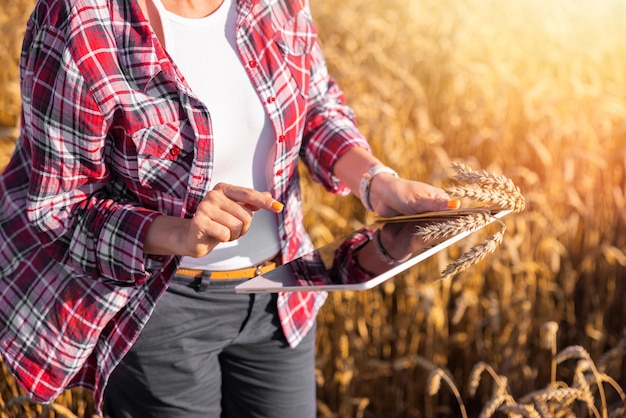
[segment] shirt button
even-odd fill
[[[169,153],[170,153],[171,156],[175,157],[179,155],[181,151],[179,147],[175,146],[171,148]]]
[[[280,135],[279,138],[279,142],[281,142],[281,143],[285,141],[286,140],[286,136],[284,135]]]
[[[281,176],[284,172],[284,170],[282,169],[280,169],[276,171],[276,176]]]
[[[269,102],[267,103],[273,103],[277,100],[276,99],[273,95],[272,97],[269,97],[267,101]]]
[[[250,60],[248,64],[249,64],[249,67],[254,69],[255,68],[258,66],[258,62],[255,60]]]

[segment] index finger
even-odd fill
[[[276,201],[268,192],[262,192],[249,188],[234,185],[224,184],[222,190],[225,196],[232,200],[240,203],[254,210],[263,209],[277,213],[281,212],[284,206],[281,202]]]

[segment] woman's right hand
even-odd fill
[[[173,255],[201,257],[209,253],[217,245],[222,242],[234,241],[244,235],[249,229],[255,211],[263,209],[277,213],[282,210],[283,205],[272,198],[270,192],[261,192],[248,188],[223,183],[219,183],[211,190],[199,204],[195,214],[191,219],[186,219],[163,215],[155,219],[149,228],[144,243],[144,253],[158,255]]]

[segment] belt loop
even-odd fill
[[[193,290],[197,292],[201,292],[207,290],[208,286],[207,284],[202,283],[203,279],[203,277],[195,277],[192,282],[188,284],[188,287],[192,288]]]

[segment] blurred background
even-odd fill
[[[626,37],[626,2],[622,0],[388,0],[384,2],[346,0],[310,2],[331,73],[340,83],[376,153],[400,174],[444,187],[450,183],[451,161],[461,161],[477,169],[503,174],[518,184],[528,203],[524,212],[507,216],[503,246],[476,266],[450,279],[440,280],[442,267],[483,238],[478,234],[378,288],[360,293],[333,293],[319,316],[317,373],[319,417],[403,417],[488,416],[624,416],[624,331],[626,323]],[[3,4],[0,14],[0,165],[6,165],[16,137],[20,102],[17,64],[25,22],[34,0],[14,0]],[[306,224],[316,244],[322,245],[371,220],[354,197],[330,197],[304,176]],[[88,393],[70,389],[49,407],[30,405],[3,368],[0,372],[0,417],[43,416],[91,416],[94,410]]]

